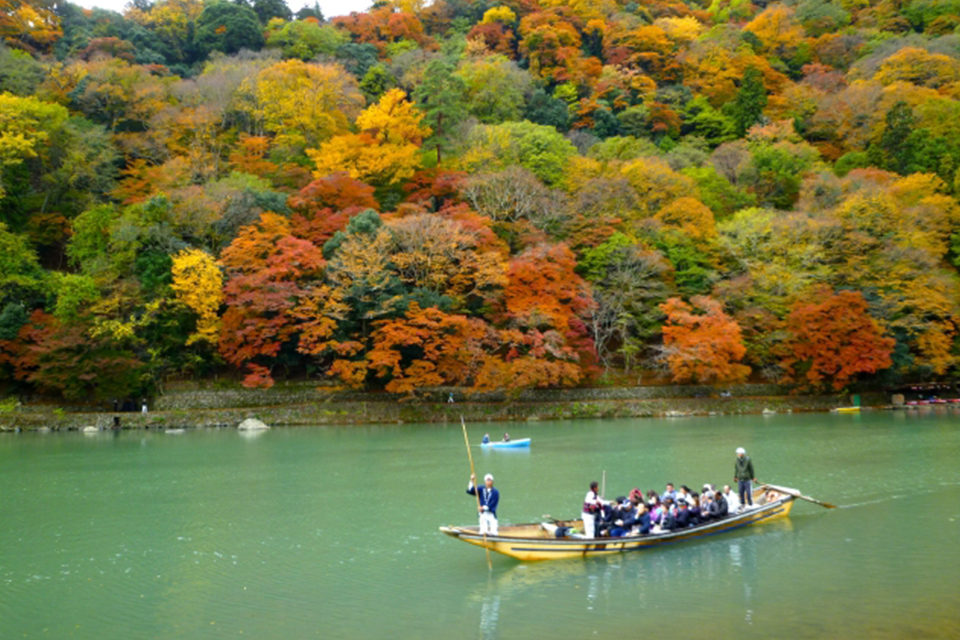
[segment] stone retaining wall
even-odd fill
[[[456,402],[493,403],[591,402],[609,400],[643,400],[720,397],[724,393],[734,398],[782,396],[790,394],[787,388],[771,384],[741,384],[724,388],[676,385],[597,388],[582,388],[551,390],[528,390],[513,395],[502,392],[479,392],[469,393],[457,388],[445,388],[429,390],[421,393],[416,402],[445,402],[449,394],[453,392]],[[242,408],[320,403],[325,404],[351,402],[380,403],[412,402],[391,394],[335,390],[312,383],[286,383],[269,389],[246,389],[239,386],[227,388],[187,388],[171,390],[153,400],[153,409],[162,410]]]
[[[732,396],[707,398],[613,399],[555,401],[469,402],[404,402],[395,400],[328,402],[316,402],[280,405],[210,409],[175,409],[152,411],[147,414],[120,414],[122,429],[234,427],[245,418],[254,417],[274,426],[309,426],[314,425],[441,422],[457,423],[461,414],[468,422],[528,421],[562,419],[652,417],[676,417],[700,415],[730,415],[759,413],[765,410],[780,412],[797,411],[825,411],[838,405],[837,397],[830,396],[777,396],[741,397]],[[88,426],[108,429],[112,423],[113,413],[76,412],[71,413],[28,410],[0,414],[0,430],[33,430],[47,428],[58,430],[81,429]]]

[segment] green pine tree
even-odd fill
[[[740,89],[733,104],[732,112],[738,136],[743,136],[749,128],[758,122],[767,103],[767,96],[763,81],[761,72],[753,67],[748,67],[744,73]]]
[[[450,137],[454,129],[466,116],[467,112],[464,102],[465,86],[462,80],[454,74],[455,67],[445,60],[435,59],[427,65],[422,82],[415,90],[413,94],[418,106],[425,114],[424,122],[430,126],[433,134],[425,141],[426,145],[435,146],[437,153],[437,164],[440,165],[442,149],[450,144]]]
[[[905,101],[898,101],[887,112],[885,116],[885,126],[878,142],[870,147],[869,152],[871,161],[878,166],[904,175],[910,172],[910,168],[913,163],[913,140],[911,136],[915,127],[915,121],[911,107]]]

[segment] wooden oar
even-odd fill
[[[825,502],[805,495],[794,489],[766,483],[764,483],[760,486],[769,488],[774,490],[818,505],[830,509],[834,509],[838,507],[831,503]]]
[[[470,468],[471,476],[473,480],[478,512],[479,517],[481,507],[480,503],[479,486],[477,482],[470,444],[464,419],[461,414],[461,423],[467,451]],[[486,545],[486,533],[482,533],[488,568],[492,572],[492,563],[489,549]]]

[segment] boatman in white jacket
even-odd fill
[[[588,538],[592,538],[596,537],[596,521],[598,516],[601,512],[604,502],[598,494],[599,484],[595,481],[590,484],[589,490],[585,495],[581,517],[584,525],[584,536]]]
[[[484,478],[484,486],[479,488],[475,484],[476,477],[472,473],[466,494],[477,495],[479,499],[479,530],[481,534],[498,535],[498,523],[496,512],[499,499],[499,492],[494,486],[494,477],[490,474],[486,474]]]

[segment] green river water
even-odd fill
[[[277,429],[249,439],[234,430],[105,434],[0,435],[0,638],[576,638],[599,637],[960,638],[960,411],[842,414],[818,414],[653,420],[574,421],[487,425],[493,435],[532,436],[533,448],[528,453],[474,451],[478,473],[492,472],[501,491],[500,522],[538,521],[541,515],[575,516],[588,484],[606,470],[608,498],[635,487],[661,489],[667,480],[690,485],[730,482],[735,446],[746,446],[761,480],[788,485],[843,506],[833,511],[799,502],[790,519],[681,545],[602,559],[524,565],[496,554],[489,573],[482,550],[441,535],[437,525],[473,523],[476,508],[465,492],[468,468],[459,424]],[[471,438],[478,443],[485,425],[472,425]]]

